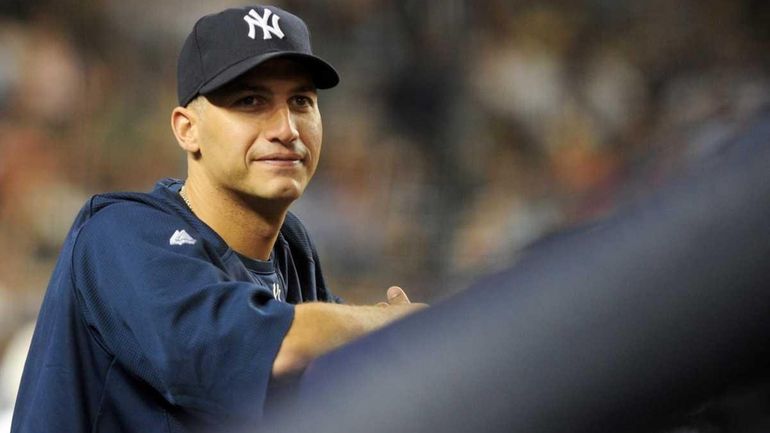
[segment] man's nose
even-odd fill
[[[265,132],[267,139],[271,141],[277,141],[284,145],[294,142],[299,136],[295,120],[293,114],[288,106],[282,106],[274,110],[269,120],[268,126]]]

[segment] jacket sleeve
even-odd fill
[[[72,273],[75,293],[95,340],[126,369],[158,391],[168,402],[201,419],[217,422],[261,413],[274,359],[293,318],[293,306],[275,300],[268,288],[233,279],[224,269],[224,265],[200,236],[180,219],[153,208],[133,203],[120,203],[101,210],[81,229],[73,251]],[[192,237],[188,242],[169,242],[172,235],[182,229]]]

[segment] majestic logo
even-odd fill
[[[169,245],[183,245],[187,244],[194,245],[197,241],[184,230],[176,230],[169,240]]]
[[[280,285],[276,282],[277,283],[273,283],[273,293],[274,297],[276,300],[280,300],[281,298],[281,289]]]
[[[252,8],[249,13],[242,18],[249,24],[249,30],[248,37],[255,40],[256,34],[256,27],[260,27],[263,32],[263,40],[271,39],[273,34],[281,40],[285,36],[278,24],[280,18],[277,14],[273,14],[271,10],[264,8],[263,11],[263,15],[261,16]],[[269,25],[268,20],[272,15]]]

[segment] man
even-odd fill
[[[338,305],[325,285],[315,250],[299,220],[287,211],[291,203],[302,195],[318,164],[322,132],[316,89],[335,87],[340,78],[330,65],[312,54],[308,31],[301,19],[278,8],[255,6],[208,15],[197,22],[182,48],[178,65],[178,106],[172,112],[171,125],[179,145],[188,155],[188,180],[162,180],[150,194],[120,193],[94,196],[80,212],[66,240],[42,306],[20,389],[12,428],[12,432],[177,432],[259,420],[271,381],[297,374],[315,357],[417,309],[398,286],[388,289],[388,301],[374,306]]]

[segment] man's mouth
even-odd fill
[[[281,167],[289,167],[299,165],[303,162],[303,157],[296,153],[275,153],[273,154],[266,155],[259,157],[256,161],[258,162]]]

